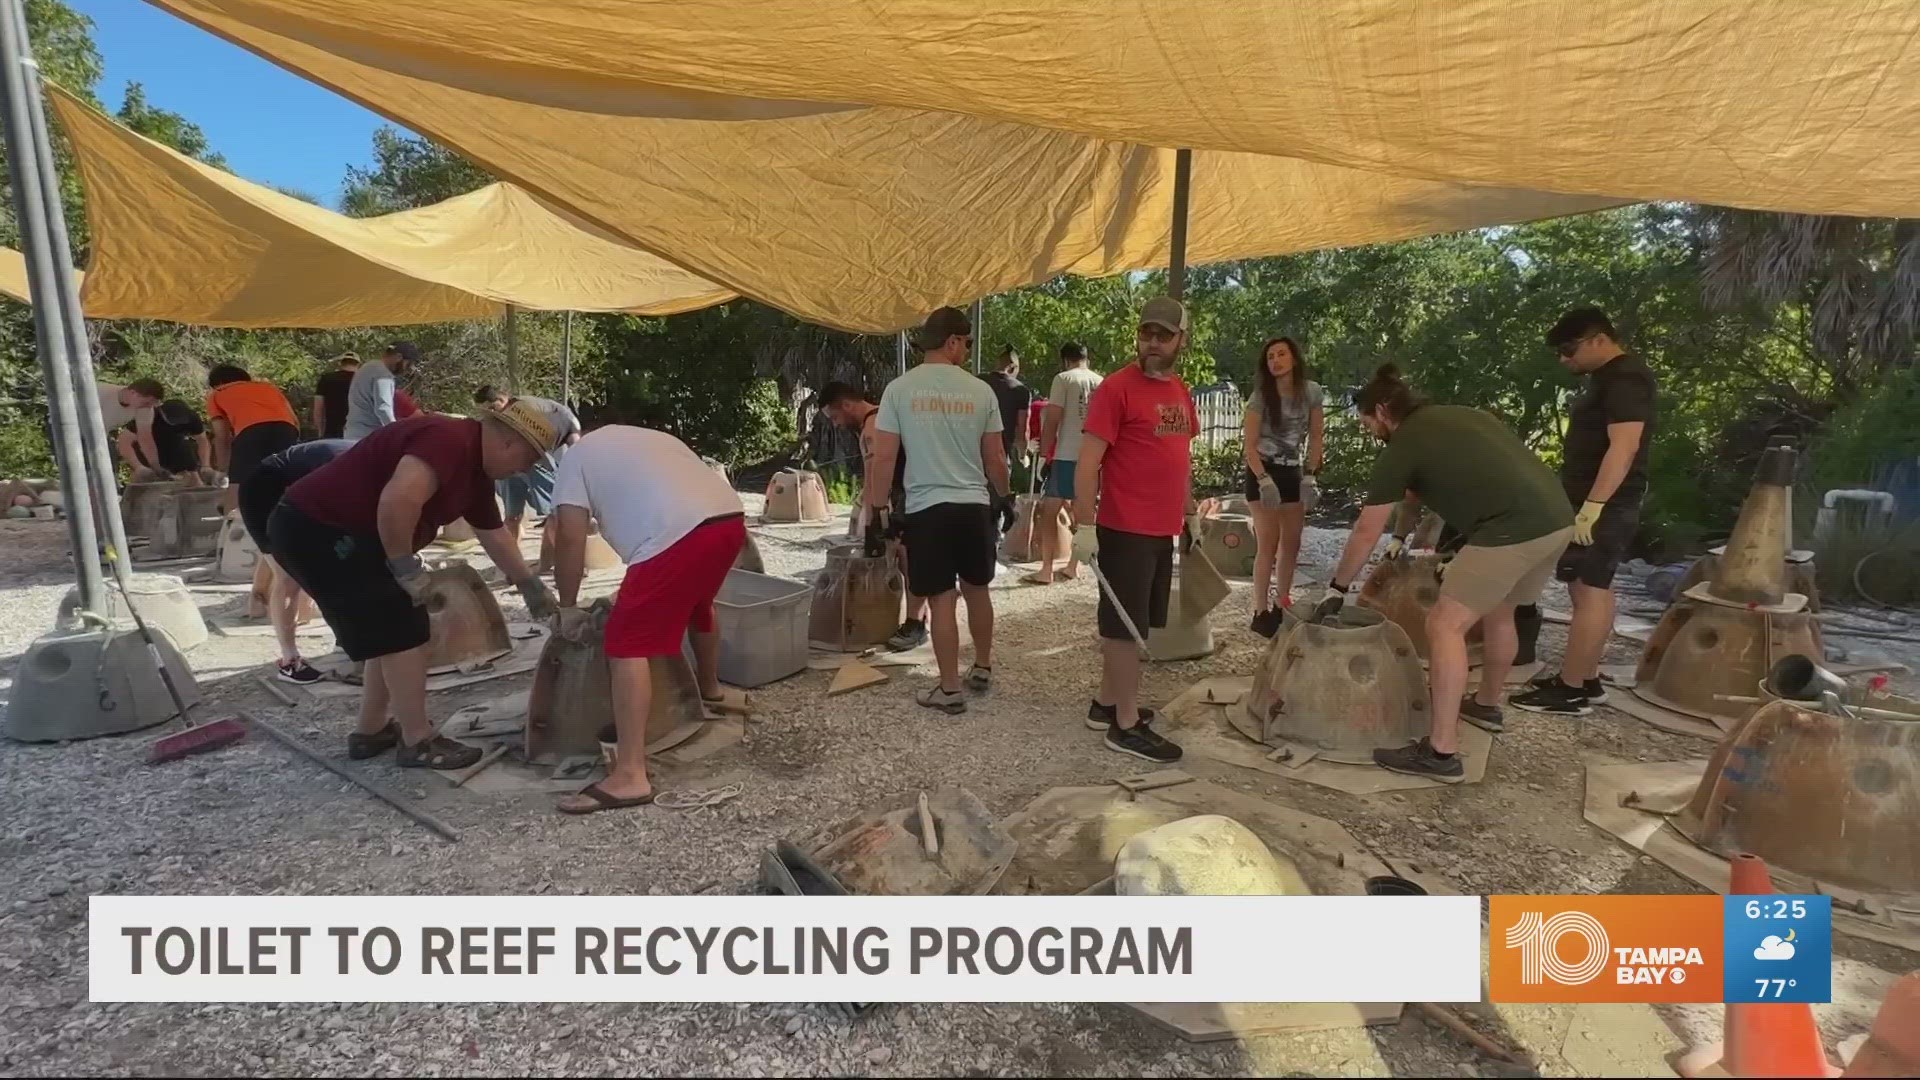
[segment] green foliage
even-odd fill
[[[226,164],[223,156],[212,150],[203,130],[180,114],[153,106],[147,100],[142,84],[130,80],[126,86],[122,105],[115,115],[119,122],[127,128],[213,166],[225,170]]]
[[[1878,470],[1895,459],[1920,457],[1920,368],[1910,367],[1892,371],[1871,391],[1832,414],[1812,446],[1813,474],[1820,488],[1867,486]]]
[[[476,190],[493,182],[493,177],[458,154],[436,144],[391,127],[382,127],[373,134],[373,163],[370,167],[354,166],[347,167],[341,206],[344,213],[356,217],[368,217],[429,205]]]
[[[731,304],[671,319],[603,315],[593,320],[608,369],[606,413],[621,420],[670,432],[700,452],[734,466],[758,461],[797,444],[796,421],[775,380],[760,376],[755,370],[753,332],[758,321],[748,305]]]

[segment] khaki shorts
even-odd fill
[[[1441,588],[1441,596],[1451,598],[1472,610],[1476,616],[1484,616],[1501,605],[1517,606],[1531,604],[1538,600],[1572,536],[1572,528],[1568,527],[1530,541],[1505,546],[1484,546],[1469,544],[1463,547],[1446,567]]]

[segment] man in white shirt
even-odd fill
[[[554,512],[547,526],[553,541],[560,624],[585,617],[575,606],[583,573],[589,520],[598,519],[602,535],[628,566],[605,627],[604,647],[609,663],[618,748],[608,776],[557,805],[563,813],[580,814],[643,805],[654,799],[645,757],[646,728],[651,704],[650,659],[678,654],[691,629],[701,695],[710,702],[721,698],[717,675],[718,640],[713,601],[746,540],[743,504],[728,483],[684,443],[663,431],[611,424],[584,435],[561,459],[554,489]]]
[[[915,696],[920,705],[952,715],[967,710],[959,666],[958,601],[965,596],[975,662],[965,679],[967,687],[982,693],[991,686],[993,611],[988,587],[994,575],[998,539],[1012,526],[1010,479],[999,403],[989,385],[966,372],[972,328],[967,316],[954,307],[937,309],[913,335],[914,344],[926,354],[923,364],[890,383],[881,397],[871,463],[876,477],[890,476],[897,454],[905,452],[905,537],[909,593],[929,599],[931,636],[940,673],[939,683]],[[891,496],[885,488],[872,484],[863,496],[871,512],[883,514]]]
[[[1059,349],[1062,369],[1052,381],[1047,404],[1042,415],[1041,460],[1049,462],[1044,494],[1035,521],[1052,523],[1075,498],[1075,471],[1089,400],[1102,381],[1102,376],[1091,369],[1086,349],[1077,342],[1067,342]],[[1040,547],[1040,568],[1025,581],[1045,586],[1054,580],[1053,563],[1064,554],[1068,562],[1058,576],[1070,580],[1077,575],[1077,561],[1070,550],[1064,553],[1053,550],[1057,529],[1037,527],[1034,531]]]

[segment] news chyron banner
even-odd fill
[[[671,896],[609,897],[499,896],[374,897],[98,896],[90,898],[90,988],[93,1001],[247,1002],[714,1001],[747,1002],[1127,1002],[1468,1000],[1480,996],[1481,904],[1478,897],[905,897]],[[1410,927],[1418,930],[1420,949],[1408,949]]]
[[[1828,1002],[1831,998],[1831,898],[1802,895],[1657,896],[1494,896],[1490,903],[1489,944],[1491,999],[1512,1002]]]
[[[1825,1002],[1831,993],[1831,907],[1819,896],[1553,896],[1011,897],[95,896],[90,899],[90,993],[93,1001],[164,1002],[1378,1002],[1482,1000],[1522,1002]]]

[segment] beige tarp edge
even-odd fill
[[[20,251],[0,246],[0,294],[24,304],[31,304],[30,285],[25,257]],[[78,271],[74,271],[75,282],[81,282],[84,276]]]
[[[384,69],[411,83],[440,83],[472,97],[610,117],[761,118],[861,105],[954,113],[1132,143],[1269,154],[1428,179],[1814,213],[1920,216],[1920,143],[1914,139],[1920,90],[1920,5],[1908,0],[1083,0],[683,0],[613,3],[591,0],[152,0],[321,82],[357,93],[343,68]],[[383,109],[441,127],[435,102],[392,100]],[[504,136],[503,122],[468,117]]]
[[[218,8],[253,11],[254,5],[168,2],[226,36],[462,152],[499,175],[697,274],[814,322],[860,332],[888,331],[919,321],[929,309],[1068,274],[1095,276],[1166,265],[1169,257],[1173,152],[976,117],[892,108],[862,108],[738,122],[668,119],[587,111],[592,80],[555,81],[536,104],[511,97],[524,80],[493,95],[399,74],[219,15]],[[1199,263],[1406,238],[1589,211],[1621,200],[1408,179],[1272,156],[1204,151],[1195,154],[1189,259]],[[548,25],[548,5],[496,9],[477,5],[513,27]]]
[[[49,86],[51,100],[78,162],[84,183],[93,249],[82,289],[82,307],[91,318],[154,318],[209,326],[318,327],[422,323],[495,316],[508,304],[535,310],[622,311],[660,316],[725,302],[733,292],[619,240],[511,185],[497,184],[435,205],[376,218],[352,219],[228,174],[135,134],[63,90]]]

